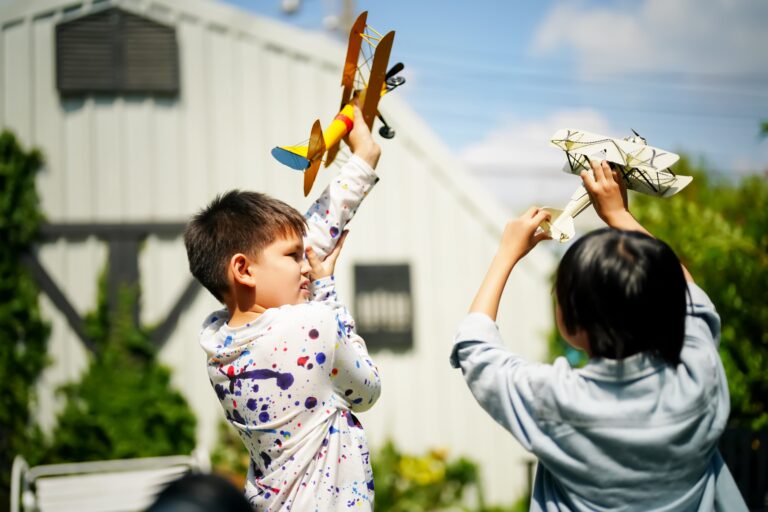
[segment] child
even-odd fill
[[[363,428],[352,412],[368,410],[380,395],[379,376],[346,308],[336,299],[333,272],[344,238],[343,228],[377,179],[373,171],[380,154],[364,122],[355,122],[348,139],[354,155],[307,214],[308,227],[300,213],[282,202],[262,194],[233,191],[217,198],[190,222],[184,236],[192,274],[227,307],[212,314],[204,323],[200,342],[207,354],[209,377],[230,424],[237,429],[251,457],[245,493],[254,510],[332,511],[356,506],[356,510],[372,510],[373,480]],[[309,244],[305,252],[302,237],[306,232]],[[363,120],[360,111],[356,109],[356,119]]]
[[[610,227],[580,238],[565,254],[556,275],[557,325],[563,337],[574,347],[585,350],[591,359],[583,369],[571,369],[563,357],[551,365],[527,362],[504,348],[495,321],[502,290],[514,265],[545,236],[538,227],[549,215],[535,208],[507,224],[498,251],[465,320],[460,325],[451,356],[452,366],[461,368],[468,385],[481,406],[539,460],[530,509],[538,511],[676,510],[747,510],[716,448],[729,415],[729,394],[717,348],[721,323],[712,303],[665,243],[651,237],[627,211],[624,184],[605,162],[593,164],[593,175],[583,171],[582,178],[599,215]]]

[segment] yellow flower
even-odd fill
[[[430,456],[419,457],[403,456],[399,463],[399,472],[405,479],[413,481],[420,485],[424,486],[441,481],[445,478],[445,465],[439,460]]]

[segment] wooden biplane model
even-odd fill
[[[567,162],[563,170],[568,173],[579,175],[583,169],[592,173],[589,160],[607,160],[611,165],[624,179],[628,189],[658,197],[669,197],[683,189],[692,181],[692,177],[674,174],[669,168],[679,160],[679,155],[646,145],[646,141],[633,130],[634,135],[623,139],[616,139],[579,130],[560,129],[552,137],[549,144],[566,152]],[[551,215],[551,221],[542,225],[542,229],[548,232],[554,239],[564,243],[575,236],[574,218],[592,203],[586,190],[582,185],[575,191],[566,207],[562,210],[545,208]]]
[[[383,36],[366,24],[368,12],[363,12],[357,19],[351,29],[341,84],[343,88],[341,102],[341,109],[324,132],[321,127],[320,120],[316,120],[312,127],[308,143],[304,145],[275,147],[271,153],[278,161],[291,168],[304,171],[304,197],[309,194],[325,154],[325,166],[328,167],[334,160],[339,150],[339,142],[352,128],[354,120],[354,111],[353,102],[357,102],[368,128],[372,129],[374,120],[377,116],[383,124],[379,132],[382,136],[389,139],[395,136],[395,132],[386,122],[378,111],[378,103],[381,97],[404,83],[405,79],[397,74],[404,68],[403,63],[397,63],[387,72],[387,67],[394,39],[395,32],[391,31]]]

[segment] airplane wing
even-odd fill
[[[390,31],[384,37],[367,25],[367,10],[357,18],[350,31],[349,41],[341,83],[343,88],[341,102],[342,109],[349,103],[355,90],[363,90],[357,103],[360,107],[367,125],[371,130],[377,114],[378,103],[382,95],[386,91],[385,84],[387,72],[387,67],[395,35],[394,31]],[[338,145],[334,145],[329,148],[325,161],[326,168],[331,165],[340,149]],[[366,67],[368,71],[367,81],[364,73]],[[369,55],[372,49],[373,55]],[[370,50],[367,55],[366,49]]]
[[[383,123],[380,133],[384,138],[392,138],[395,132],[386,122],[378,111],[378,104],[381,97],[404,83],[405,79],[397,75],[404,67],[400,62],[387,71],[387,67],[392,48],[395,32],[391,31],[383,36],[367,24],[367,12],[363,12],[357,19],[350,30],[349,42],[341,80],[342,88],[341,109],[324,131],[317,120],[313,126],[308,143],[304,144],[274,147],[271,152],[274,158],[286,166],[304,172],[304,194],[307,195],[311,189],[324,156],[325,166],[331,165],[339,150],[339,143],[352,128],[354,121],[354,104],[359,105],[364,121],[370,130],[377,116]]]
[[[563,170],[569,173],[578,174],[583,170],[591,171],[588,159],[607,160],[613,164],[626,180],[629,189],[653,196],[668,197],[680,191],[692,181],[691,177],[677,175],[667,169],[679,160],[679,155],[647,145],[579,130],[560,129],[551,137],[550,144],[566,152],[567,162]]]

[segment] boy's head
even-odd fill
[[[265,308],[274,307],[306,300],[306,273],[308,266],[304,261],[303,236],[306,231],[305,219],[298,211],[283,202],[261,193],[233,190],[216,198],[190,221],[185,230],[184,239],[191,272],[219,301],[229,303],[238,282],[256,290],[256,302]]]
[[[641,233],[605,228],[586,235],[573,244],[565,254],[557,271],[555,288],[558,304],[558,326],[563,336],[577,347],[585,340],[591,357],[621,359],[640,352],[651,352],[673,365],[678,364],[684,338],[687,286],[680,262],[672,250],[666,243]]]

